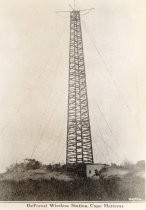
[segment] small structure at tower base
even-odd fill
[[[110,165],[99,163],[92,164],[86,163],[88,164],[82,163],[78,164],[71,164],[67,165],[67,170],[69,173],[73,173],[77,175],[77,176],[91,178],[99,178],[101,172],[105,171],[109,166]]]

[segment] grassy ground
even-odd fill
[[[0,200],[7,201],[5,200],[20,201],[44,201],[42,200],[49,201],[73,201],[71,200],[78,201],[114,201],[118,200],[122,201],[126,201],[130,198],[136,198],[144,200],[144,179],[140,177],[126,175],[124,178],[112,177],[102,180],[95,180],[84,178],[79,178],[72,181],[68,181],[59,180],[52,178],[49,180],[42,179],[38,180],[24,180],[18,181],[6,180],[0,181]]]

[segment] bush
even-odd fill
[[[24,159],[27,161],[26,166],[27,171],[28,170],[32,170],[39,169],[42,165],[40,162],[34,159]]]

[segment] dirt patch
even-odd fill
[[[108,167],[106,171],[102,173],[104,177],[116,176],[121,177],[125,176],[126,174],[130,173],[130,170],[126,169],[112,168],[111,166],[109,169]]]

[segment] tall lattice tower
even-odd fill
[[[69,60],[69,74],[68,97],[68,113],[67,132],[67,136],[66,161],[67,165],[71,164],[86,163],[93,163],[93,154],[92,147],[91,132],[89,114],[88,102],[87,91],[86,81],[85,66],[82,35],[80,15],[80,10],[74,10],[70,12],[70,37]]]

